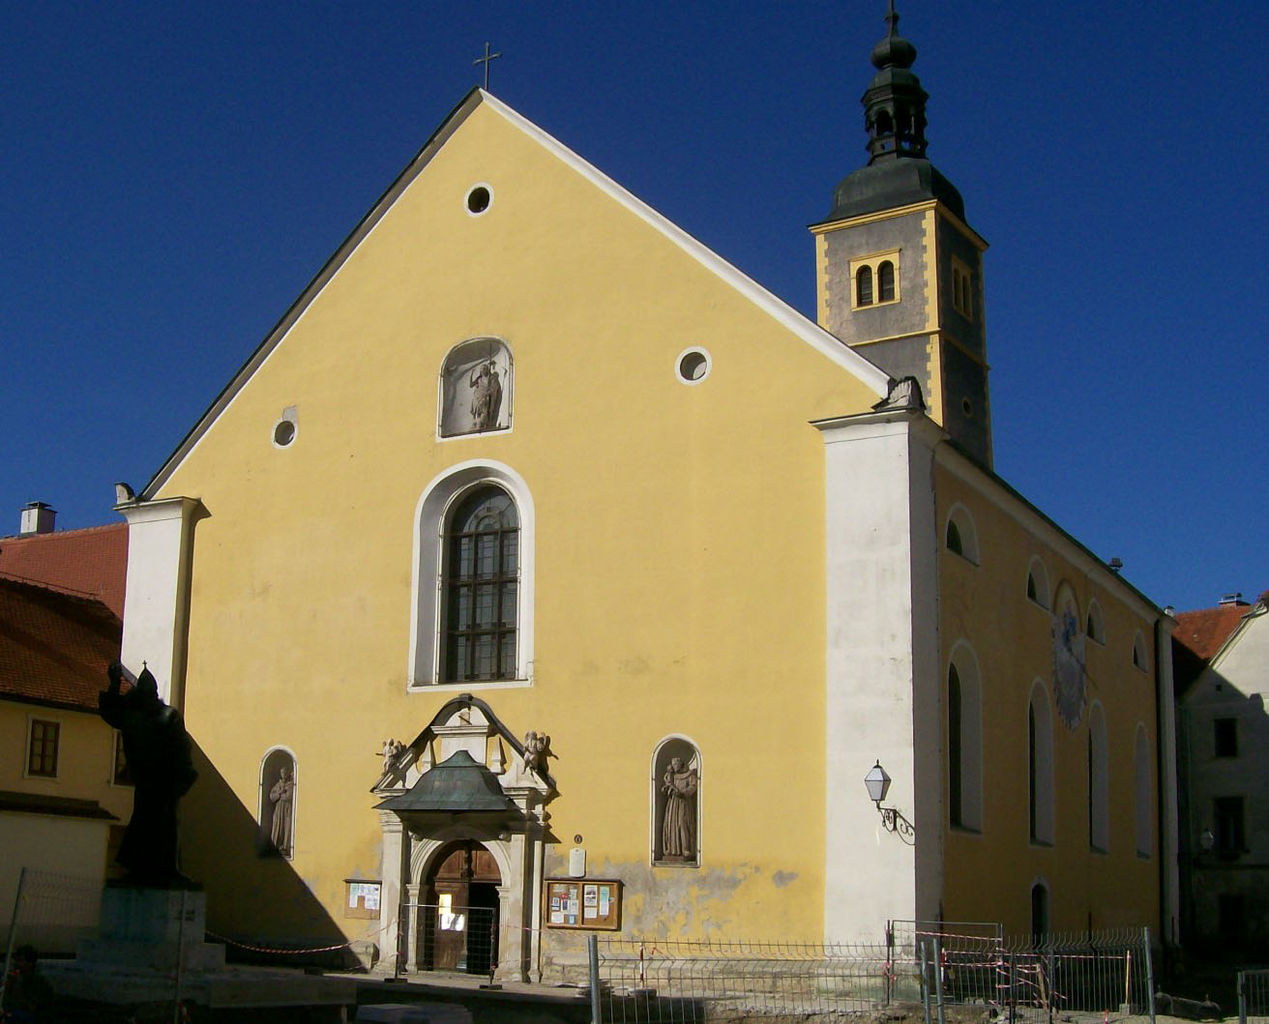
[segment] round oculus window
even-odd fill
[[[677,375],[682,382],[688,384],[695,384],[704,380],[711,370],[711,361],[707,352],[702,349],[693,348],[684,352],[679,356],[677,364]]]
[[[489,187],[483,184],[474,186],[468,191],[465,202],[467,211],[473,216],[477,216],[486,212],[492,203],[492,193]]]
[[[284,419],[277,422],[273,430],[273,444],[280,448],[288,446],[292,443],[296,435],[296,425],[292,420]]]

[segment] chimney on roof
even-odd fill
[[[1224,594],[1219,603],[1220,606],[1238,605],[1244,604],[1242,592]]]
[[[44,502],[35,501],[27,503],[21,510],[20,530],[18,535],[23,536],[51,533],[54,529],[56,510]]]

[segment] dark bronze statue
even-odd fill
[[[121,731],[125,757],[134,781],[134,808],[116,860],[128,870],[127,883],[163,887],[189,884],[177,867],[177,803],[198,777],[192,762],[190,743],[180,713],[160,700],[154,676],[145,668],[127,692],[120,692],[125,669],[116,661],[108,669],[109,687],[99,695],[99,713],[106,722]]]

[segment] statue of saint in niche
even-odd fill
[[[446,356],[441,375],[440,436],[449,437],[505,430],[511,426],[514,369],[510,351],[504,342],[492,337],[473,338],[458,345]]]
[[[280,770],[278,779],[270,789],[269,798],[273,806],[270,840],[274,849],[284,855],[291,853],[294,791],[295,785],[290,768],[284,765]]]
[[[662,791],[665,795],[662,823],[662,841],[661,860],[694,863],[696,858],[695,834],[696,822],[696,797],[698,785],[698,775],[696,769],[685,767],[681,758],[672,757],[662,778]]]
[[[128,870],[127,883],[158,887],[178,887],[189,883],[177,868],[177,803],[198,777],[192,761],[190,741],[179,712],[161,701],[154,676],[145,667],[129,691],[122,692],[123,666],[115,661],[108,668],[109,687],[98,695],[100,717],[121,732],[124,754],[134,781],[133,811],[116,860]]]
[[[502,397],[502,388],[495,360],[490,359],[472,370],[467,384],[472,391],[470,408],[472,420],[472,430],[478,432],[493,429],[497,426]]]

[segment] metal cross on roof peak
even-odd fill
[[[473,60],[473,65],[484,64],[484,88],[487,92],[489,88],[489,80],[490,64],[492,60],[502,56],[501,52],[494,53],[490,54],[490,44],[486,41],[484,48],[484,56]]]

